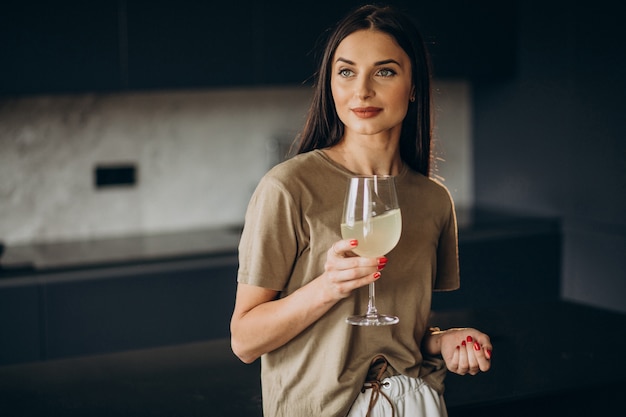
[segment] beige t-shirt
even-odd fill
[[[430,374],[433,370],[424,366],[420,346],[429,318],[432,290],[455,290],[459,285],[456,218],[450,195],[443,186],[405,167],[397,177],[398,197],[402,215],[402,233],[399,243],[387,256],[389,261],[376,285],[376,304],[379,312],[399,315],[400,323],[391,326],[371,327],[351,326],[344,321],[347,316],[366,312],[368,287],[357,290],[349,297],[340,301],[321,318],[285,345],[262,356],[262,390],[264,414],[269,417],[345,416],[364,383],[372,357],[382,353],[396,372],[413,377],[422,376],[437,389],[442,389],[444,372]],[[329,159],[323,151],[316,150],[295,157],[275,167],[263,177],[251,198],[239,247],[239,282],[277,290],[283,298],[322,274],[328,248],[340,238],[340,224],[345,192],[351,172]]]

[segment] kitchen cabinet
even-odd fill
[[[5,364],[188,343],[228,337],[230,319],[234,306],[238,265],[237,250],[241,228],[228,228],[188,231],[149,236],[123,237],[86,241],[10,246],[0,259],[0,365]],[[459,233],[461,288],[456,291],[434,293],[432,309],[438,312],[487,306],[495,308],[523,303],[527,305],[554,302],[559,299],[561,234],[559,220],[485,210],[459,210]]]
[[[123,77],[120,64],[118,5],[116,1],[97,0],[93,1],[67,0],[50,2],[26,0],[4,3],[0,8],[0,35],[2,39],[0,46],[0,95],[59,93],[69,93],[89,91],[113,91],[123,88]]]
[[[260,33],[262,29],[255,9],[259,7],[256,1],[243,6],[237,2],[159,1],[128,1],[126,8],[128,35],[128,63],[129,85],[131,89],[190,88],[232,85],[248,85],[260,82],[260,61],[258,54],[262,40]]]
[[[45,358],[55,358],[166,345],[186,343],[229,336],[229,324],[234,305],[236,284],[237,262],[235,256],[217,256],[192,260],[173,261],[122,267],[102,268],[52,276],[46,278],[42,290],[46,296],[41,308],[46,319]]]
[[[496,81],[514,77],[516,72],[517,60],[517,1],[505,1],[490,0],[472,1],[459,0],[415,1],[409,0],[402,2],[405,8],[417,22],[423,34],[432,58],[434,76],[440,78],[465,78],[475,81]]]
[[[322,3],[315,7],[305,7],[283,0],[276,0],[264,3],[251,1],[239,2],[202,3],[188,0],[175,2],[162,0],[127,2],[129,66],[130,89],[219,87],[230,86],[295,84],[309,83],[315,68],[314,46],[321,32],[333,23],[337,4]]]
[[[546,218],[520,213],[509,213],[487,208],[479,209],[457,209],[459,224],[459,240],[460,288],[454,291],[435,292],[433,296],[432,309],[436,311],[465,308],[470,309],[479,306],[499,307],[524,303],[528,305],[554,302],[560,298],[562,237],[560,221],[555,218]]]
[[[351,0],[339,3],[329,0],[321,0],[313,6],[304,6],[281,0],[263,3],[249,0],[241,2],[202,2],[190,0],[129,0],[83,2],[76,0],[49,2],[31,0],[2,6],[0,17],[0,33],[5,41],[0,47],[3,64],[0,70],[0,95],[90,92],[293,84],[310,82],[315,69],[316,58],[324,32],[349,10],[362,2]],[[438,78],[500,79],[514,76],[516,61],[516,2],[446,0],[435,2],[397,0],[392,2],[409,12],[421,28],[433,58],[434,75]]]
[[[295,84],[312,83],[312,77],[316,69],[317,58],[321,51],[321,41],[325,30],[333,25],[338,15],[337,11],[346,5],[342,2],[327,3],[323,1],[316,3],[314,7],[304,7],[282,0],[266,4],[258,13],[259,21],[266,22],[259,27],[263,41],[259,43],[257,55],[260,60],[260,79],[263,84],[280,84],[285,82]]]
[[[554,302],[560,298],[561,252],[561,234],[553,230],[546,229],[541,231],[531,231],[521,234],[513,233],[507,236],[487,237],[479,239],[459,239],[459,257],[461,280],[460,288],[454,291],[438,292],[433,293],[432,309],[436,311],[464,308],[468,309],[480,306],[506,306],[523,302],[529,305]]]
[[[615,330],[626,328],[626,315],[567,302],[494,308],[482,305],[433,315],[433,320],[445,328],[464,325],[484,330],[489,334],[494,345],[494,364],[488,372],[471,377],[448,373],[445,382],[445,398],[449,417],[540,417],[564,415],[577,416],[617,416],[616,410],[623,408],[623,393],[626,389],[626,362],[619,347],[626,345],[626,332]],[[187,416],[261,417],[260,359],[251,364],[244,364],[232,353],[228,337],[196,343],[119,352],[0,367],[0,402],[3,415],[27,417],[56,416]],[[586,339],[571,341],[583,329],[592,329],[603,338],[601,343],[589,343]]]
[[[350,0],[339,3],[328,0],[320,0],[312,7],[299,6],[285,0],[276,0],[262,4],[257,2],[207,4],[193,1],[162,1],[130,1],[127,6],[128,20],[129,69],[130,88],[183,88],[271,84],[299,84],[311,82],[326,33],[345,13],[363,2]],[[406,0],[395,0],[395,4],[409,13],[420,27],[432,57],[435,78],[499,79],[511,76],[515,72],[516,40],[516,4],[491,1],[471,2],[452,0],[437,2],[418,2]]]
[[[0,281],[0,365],[10,363],[28,362],[40,360],[40,338],[43,330],[39,306],[40,300],[40,292],[33,280],[28,278],[9,282]]]
[[[0,280],[0,365],[158,346],[179,344],[228,337],[230,317],[233,311],[236,286],[237,260],[235,255],[221,254],[195,258],[112,266],[60,269],[54,272],[36,271],[16,277]]]

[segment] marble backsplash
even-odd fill
[[[0,99],[0,241],[9,244],[60,241],[155,233],[241,224],[249,198],[258,180],[276,160],[276,141],[290,141],[301,128],[310,99],[311,88],[297,86],[293,87],[192,91],[179,91],[28,97]],[[471,115],[470,88],[466,82],[436,82],[437,146],[444,161],[439,163],[439,171],[458,205],[471,205],[473,192],[471,157]],[[137,185],[103,188],[95,188],[94,171],[96,166],[120,163],[134,164],[137,168]]]

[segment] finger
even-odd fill
[[[347,257],[333,260],[333,268],[338,271],[342,272],[342,276],[344,280],[355,279],[368,275],[380,270],[380,261],[376,258],[366,258],[356,256],[352,257]]]
[[[481,344],[478,340],[474,340],[472,344],[471,343],[472,348],[471,355],[469,359],[470,367],[470,371],[473,375],[477,374],[479,370],[484,372],[490,369],[491,363],[491,345],[488,337],[484,337],[483,340],[487,340],[489,344],[485,345]],[[471,337],[468,336],[467,340],[469,342]]]
[[[491,364],[491,359],[493,346],[492,345],[489,336],[481,332],[476,338],[476,342],[478,342],[478,345],[474,347],[476,351],[476,355],[480,369],[481,371],[485,372],[490,368]]]
[[[470,374],[475,375],[480,371],[485,372],[489,370],[491,366],[491,362],[486,353],[485,349],[481,348],[479,344],[476,341],[473,347],[473,356],[475,359],[476,367],[470,366]]]
[[[483,346],[477,351],[476,355],[478,360],[480,370],[484,372],[488,371],[491,366],[491,346]]]
[[[349,294],[356,289],[366,286],[380,278],[381,274],[377,270],[377,272],[370,274],[355,279],[345,280],[341,281],[341,280],[336,281],[334,285],[335,285],[339,293],[346,295]]]
[[[355,238],[350,240],[341,240],[334,243],[331,247],[329,251],[334,255],[338,257],[345,257],[347,252],[351,251],[353,249],[358,246],[358,242]]]
[[[449,370],[453,372],[457,372],[458,370],[459,362],[460,350],[460,346],[456,346],[455,350],[454,351],[450,360],[446,362],[446,364]]]
[[[490,346],[483,346],[483,351],[485,355],[485,357],[489,360],[491,360],[492,354],[492,347]]]
[[[469,368],[467,348],[467,344],[465,340],[463,340],[461,346],[459,350],[459,356],[458,373],[462,375],[466,374],[467,373]]]
[[[471,375],[475,375],[480,371],[479,362],[476,354],[477,350],[480,350],[480,345],[474,341],[472,337],[468,335],[466,338],[466,348],[468,359],[468,370]]]

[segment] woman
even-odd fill
[[[388,7],[363,6],[341,20],[328,41],[321,62],[309,115],[300,138],[298,155],[270,170],[260,182],[250,202],[241,239],[237,296],[231,323],[231,342],[234,353],[247,364],[262,357],[262,386],[264,414],[273,417],[370,415],[417,415],[417,409],[434,416],[447,414],[441,393],[446,369],[463,374],[489,370],[492,345],[488,336],[475,329],[430,330],[427,325],[433,290],[455,290],[459,285],[455,208],[446,189],[428,178],[430,167],[430,75],[427,54],[419,34],[407,17]],[[402,236],[396,248],[385,257],[369,259],[357,256],[351,251],[359,242],[340,239],[340,222],[347,179],[354,174],[396,175],[400,206],[403,212]],[[363,327],[347,325],[344,318],[361,312],[361,299],[366,297],[368,284],[380,278],[383,267],[386,271],[377,288],[377,305],[401,318],[394,326]]]

